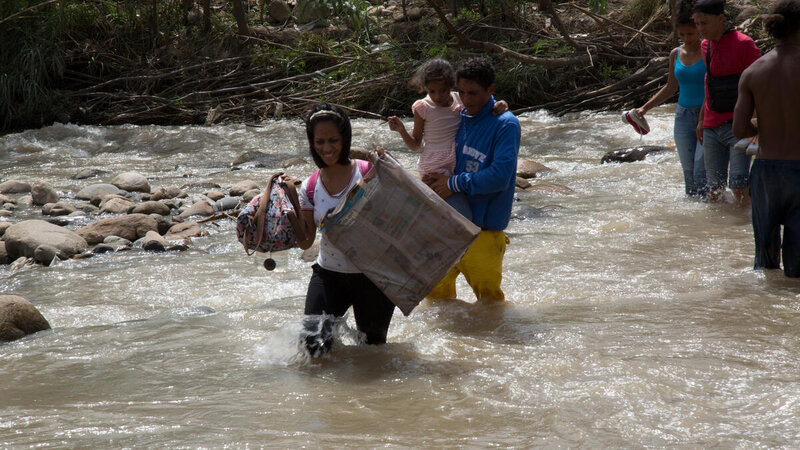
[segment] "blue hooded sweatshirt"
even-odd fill
[[[466,194],[472,210],[473,223],[485,230],[502,231],[507,227],[510,218],[516,183],[516,172],[521,133],[519,121],[510,111],[498,116],[493,113],[495,101],[493,97],[476,115],[472,116],[466,113],[466,108],[461,113],[461,124],[456,137],[456,159],[455,174],[448,179],[448,187],[453,192],[462,192]]]

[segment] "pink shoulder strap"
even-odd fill
[[[306,192],[307,197],[309,201],[312,206],[314,205],[314,195],[315,189],[319,174],[319,169],[317,169],[309,178],[307,185]]]
[[[310,176],[307,184],[306,191],[307,198],[308,198],[311,205],[314,205],[314,194],[317,182],[319,175],[319,168]],[[356,160],[358,165],[359,171],[363,177],[368,173],[372,166],[371,162],[364,160]]]

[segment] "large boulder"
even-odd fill
[[[0,237],[2,237],[7,229],[14,224],[11,223],[9,222],[0,222]]]
[[[42,245],[52,246],[58,249],[58,255],[62,260],[84,252],[88,247],[87,241],[77,233],[73,231],[46,221],[38,220],[29,220],[17,223],[8,228],[3,236],[9,256],[13,260],[23,256],[30,258],[34,257],[36,248]]]
[[[8,254],[5,243],[4,241],[0,241],[0,264],[4,264],[2,265],[8,264],[12,261]]]
[[[90,201],[94,198],[98,198],[108,194],[122,194],[123,192],[117,187],[111,184],[103,183],[99,183],[88,186],[80,190],[75,196],[76,198]]]
[[[158,231],[158,223],[155,219],[148,215],[142,214],[131,214],[122,216],[106,218],[83,227],[77,230],[77,234],[84,238],[89,245],[93,245],[102,242],[108,236],[118,236],[126,239],[130,241],[134,241],[144,236],[149,231]]]
[[[111,184],[123,190],[131,192],[141,192],[150,193],[151,189],[146,177],[136,172],[126,172],[116,176],[111,180]]]
[[[14,295],[0,295],[0,342],[6,342],[15,340],[40,331],[50,329],[50,325],[37,309],[29,301],[22,297]]]
[[[59,201],[59,197],[58,194],[54,188],[46,182],[36,181],[32,186],[31,190],[32,200],[33,204],[40,206],[49,203],[55,203]]]
[[[12,194],[27,193],[31,191],[31,185],[27,183],[16,180],[8,180],[0,184],[0,193],[5,194]]]

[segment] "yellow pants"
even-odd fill
[[[471,287],[479,301],[504,301],[505,297],[500,285],[502,280],[502,264],[506,246],[510,242],[504,232],[483,230],[478,236],[462,258],[433,289],[427,297],[431,299],[456,299],[456,279],[459,273],[463,274],[467,282]]]

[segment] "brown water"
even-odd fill
[[[671,151],[634,164],[599,165],[599,158],[609,149],[640,144],[668,145],[671,141],[671,106],[652,112],[652,133],[641,140],[614,114],[584,114],[559,120],[541,113],[522,117],[523,137],[521,155],[555,169],[537,181],[569,185],[576,193],[566,196],[520,192],[521,205],[561,205],[537,219],[511,221],[503,287],[510,301],[503,305],[478,306],[462,280],[458,289],[465,302],[424,303],[407,318],[396,312],[385,347],[358,346],[347,335],[328,357],[310,363],[299,357],[295,345],[310,268],[293,249],[283,270],[268,274],[244,255],[229,220],[208,226],[211,236],[196,239],[192,250],[178,254],[123,253],[64,262],[53,267],[0,268],[0,291],[28,297],[54,328],[0,347],[0,447],[208,447],[556,447],[800,447],[800,326],[800,285],[777,272],[752,271],[753,242],[748,210],[729,205],[713,206],[685,199],[677,154]],[[263,179],[286,158],[307,155],[304,133],[296,122],[284,121],[257,128],[240,125],[205,127],[83,127],[62,125],[0,137],[1,179],[46,180],[68,196],[96,180],[70,180],[80,168],[143,172],[155,187],[212,181],[225,188],[242,179]],[[383,143],[410,168],[415,159],[384,123],[356,120],[353,145]],[[230,162],[245,150],[261,150],[275,156],[273,168],[229,171]],[[312,168],[308,165],[290,168],[292,175],[308,175]],[[14,220],[37,216],[38,210],[22,209]],[[195,196],[206,188],[187,188]]]

